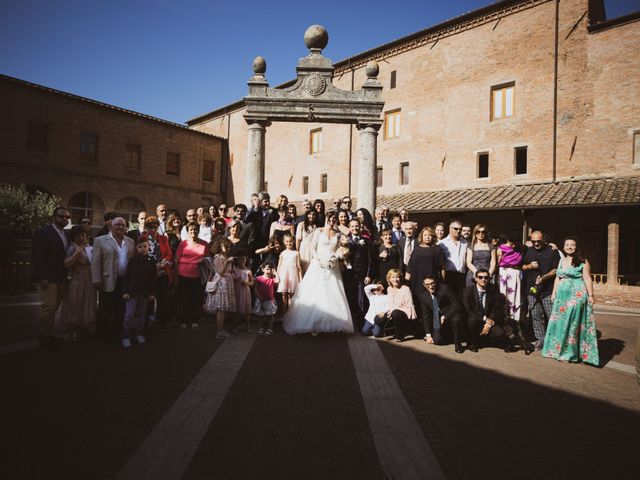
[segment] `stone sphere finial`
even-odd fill
[[[322,50],[327,46],[329,39],[328,33],[324,27],[320,25],[312,25],[305,31],[304,38],[304,42],[307,48],[311,50]]]
[[[367,63],[365,71],[368,78],[372,79],[377,77],[379,73],[379,67],[378,63],[374,60],[372,60]]]
[[[252,66],[255,75],[264,75],[266,71],[266,61],[264,57],[260,56],[259,56],[254,59]]]

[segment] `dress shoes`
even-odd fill
[[[477,346],[472,344],[467,347],[468,350],[475,353],[478,353],[478,348]]]
[[[455,352],[459,354],[465,353],[464,352],[464,350],[462,346],[463,345],[457,344],[455,346]]]
[[[534,350],[534,349],[530,342],[525,342],[524,345],[524,352],[527,356],[531,354]]]
[[[504,352],[507,353],[512,353],[516,351],[516,350],[515,346],[511,343],[510,343],[505,347]]]

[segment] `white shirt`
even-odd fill
[[[159,222],[158,233],[163,235],[166,234],[166,226],[165,221],[160,221],[159,219]]]
[[[449,235],[438,243],[444,254],[445,258],[445,270],[450,271],[456,271],[462,273],[466,273],[466,253],[468,246],[468,242],[462,238],[456,244]]]
[[[373,294],[372,291],[378,285],[371,284],[364,287],[365,294],[367,295],[369,302],[369,308],[365,316],[365,320],[373,325],[375,317],[379,314],[388,311],[388,302],[386,294]]]
[[[199,232],[198,234],[198,238],[209,243],[211,242],[212,234],[212,227],[200,226]]]
[[[123,238],[121,246],[117,241],[110,231],[109,235],[113,240],[116,246],[118,253],[118,277],[121,278],[125,276],[126,271],[128,263],[128,250],[127,243]]]
[[[412,237],[407,237],[404,249],[404,256],[403,261],[404,265],[408,265],[410,258],[414,248],[415,248],[415,241]]]

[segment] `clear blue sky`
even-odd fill
[[[464,0],[429,2],[425,0],[316,1],[184,0],[0,0],[0,73],[26,80],[180,123],[188,119],[239,99],[245,95],[253,57],[263,55],[268,63],[267,77],[272,87],[294,77],[297,59],[307,53],[302,40],[306,27],[315,23],[325,25],[331,40],[323,53],[333,60],[337,61],[491,3],[491,0]],[[640,0],[606,0],[608,18],[640,10]]]

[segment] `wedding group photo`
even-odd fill
[[[640,5],[634,0],[464,0],[445,5],[427,3],[280,5],[156,1],[79,6],[66,0],[57,4],[30,0],[1,7],[0,110],[0,237],[5,250],[0,263],[0,370],[6,388],[0,404],[3,435],[0,473],[7,479],[348,479],[423,479],[634,478],[640,409],[640,94]]]

